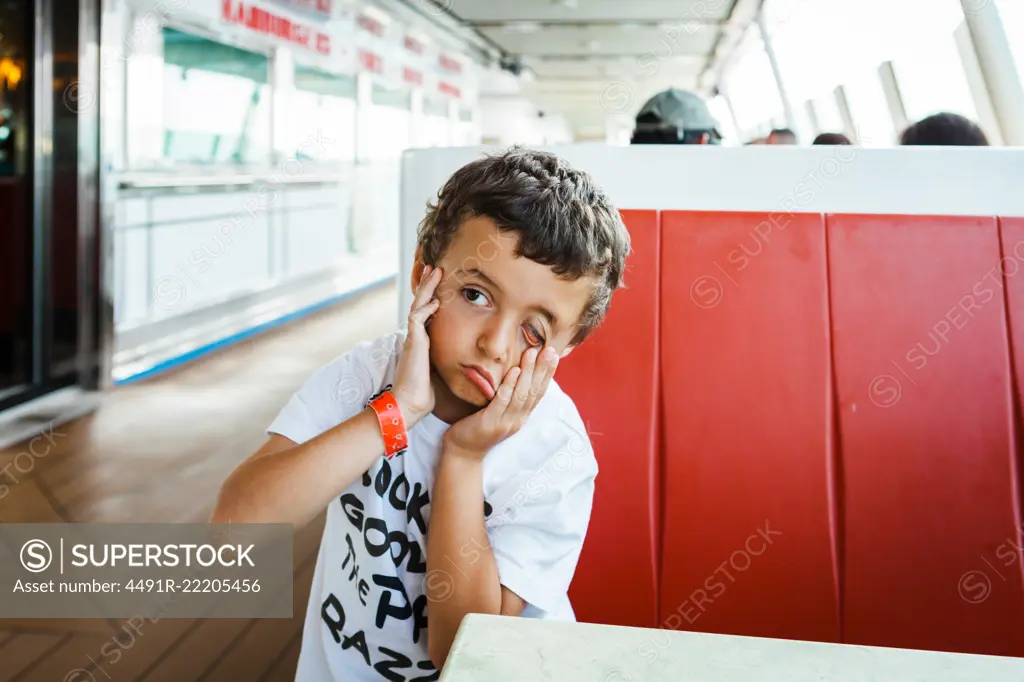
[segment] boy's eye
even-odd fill
[[[535,329],[530,325],[524,325],[524,332],[527,342],[530,346],[539,346],[545,343],[544,337]]]
[[[468,288],[464,288],[462,293],[466,300],[473,305],[486,305],[487,299],[484,293],[476,289]]]

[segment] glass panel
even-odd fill
[[[390,90],[374,83],[372,91],[372,105],[366,109],[364,118],[365,132],[360,132],[358,143],[359,147],[359,158],[367,160],[398,159],[403,151],[409,148],[411,143],[411,94],[404,90]]]
[[[269,59],[264,55],[246,51],[166,27],[162,32],[163,44],[162,91],[157,99],[163,101],[160,111],[136,110],[136,119],[152,113],[161,118],[157,126],[136,120],[130,123],[130,137],[143,134],[147,139],[136,141],[151,154],[132,154],[137,165],[150,165],[149,155],[155,156],[158,165],[227,163],[238,164],[260,164],[270,162],[271,91],[268,81]]]
[[[481,134],[479,121],[474,122],[474,110],[469,107],[462,107],[460,110],[460,122],[456,127],[454,135],[453,146],[464,146],[480,144]]]
[[[727,76],[726,84],[733,106],[743,141],[764,133],[772,128],[772,120],[781,120],[783,109],[775,78],[761,38],[755,29],[748,33],[741,50],[741,56],[735,67]]]
[[[332,74],[296,63],[294,70],[294,85],[297,90],[340,98],[355,99],[356,95],[356,78],[349,76]]]
[[[942,110],[963,115],[975,121],[978,117],[969,86],[953,36],[949,34],[938,39],[919,42],[915,51],[895,60],[893,64],[908,119],[911,123]]]
[[[425,99],[423,107],[424,114],[428,116],[448,118],[448,102],[444,100]]]
[[[818,122],[819,132],[830,132],[839,133],[843,132],[845,128],[838,102],[836,100],[834,92],[829,92],[819,97],[815,98],[812,102]]]
[[[728,145],[735,145],[741,142],[741,137],[739,131],[737,131],[726,101],[724,97],[720,96],[712,97],[708,102],[708,106],[711,112],[718,124],[718,129],[723,137],[723,144]]]
[[[845,92],[856,131],[858,144],[867,147],[879,147],[894,146],[896,142],[896,131],[888,106],[880,75],[877,70],[871,69],[859,73],[845,84]]]
[[[455,133],[455,128],[447,118],[435,116],[425,116],[422,121],[422,127],[419,134],[418,141],[418,146],[425,147],[443,147],[452,145],[452,137]]]
[[[294,68],[294,89],[278,98],[281,108],[277,121],[275,141],[280,159],[296,158],[324,161],[353,161],[355,153],[354,133],[356,116],[356,81],[353,77],[330,74],[317,69],[296,64]]]
[[[821,97],[857,75],[899,55],[914,55],[921,42],[937,37],[950,36],[963,17],[959,0],[786,0],[766,0],[765,11],[773,46],[788,93],[794,102]]]
[[[32,152],[33,146],[32,117],[32,92],[34,53],[32,32],[34,3],[21,0],[0,0],[0,354],[0,400],[24,389],[32,382],[33,332],[34,303],[33,298]]]
[[[449,120],[448,101],[441,99],[434,99],[426,98],[423,103],[423,114],[416,137],[416,145],[420,147],[444,147],[453,144],[457,131],[458,124]]]
[[[372,86],[371,101],[375,105],[395,107],[405,109],[411,109],[411,94],[408,90],[398,89],[390,89],[376,83]]]

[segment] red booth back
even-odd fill
[[[617,293],[607,320],[559,369],[558,382],[573,397],[589,427],[601,470],[591,524],[571,594],[580,621],[912,648],[1024,656],[1024,573],[1021,550],[1018,449],[1024,333],[1024,218],[624,211],[635,249],[627,268],[627,288]]]
[[[578,620],[606,623],[608,614],[614,614],[614,623],[635,626],[651,626],[657,619],[658,588],[656,579],[657,445],[655,441],[658,404],[657,388],[658,326],[657,302],[659,281],[659,225],[656,211],[627,211],[622,213],[628,224],[634,252],[624,277],[627,287],[616,294],[616,301],[600,331],[600,341],[584,343],[559,365],[557,381],[570,394],[585,420],[600,468],[599,479],[616,483],[609,494],[596,495],[590,525],[600,539],[586,542],[581,557],[582,571],[578,571],[571,589]]]

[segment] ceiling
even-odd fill
[[[545,113],[562,114],[579,137],[602,137],[609,117],[631,120],[646,98],[667,87],[678,87],[708,94],[716,84],[716,74],[755,17],[762,0],[423,0],[480,37],[481,42],[502,55],[506,63],[517,59],[528,77],[522,79],[522,92]]]

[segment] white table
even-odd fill
[[[1024,659],[710,634],[551,621],[471,614],[463,621],[439,682],[758,682],[1024,682]]]

